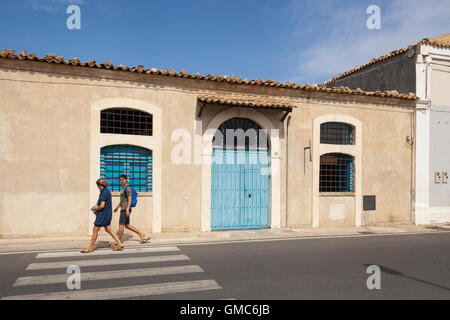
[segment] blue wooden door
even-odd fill
[[[229,150],[213,149],[213,154],[211,190],[211,230],[238,229],[256,229],[269,227],[269,176],[268,151]]]

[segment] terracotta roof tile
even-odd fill
[[[154,75],[174,77],[180,78],[232,83],[235,84],[242,84],[266,87],[270,87],[301,90],[306,91],[313,91],[329,93],[352,95],[369,96],[375,96],[399,99],[414,100],[419,99],[413,94],[399,94],[393,91],[384,93],[372,92],[365,92],[360,89],[354,90],[345,87],[333,88],[328,88],[323,84],[304,85],[292,83],[288,81],[285,83],[280,83],[273,80],[269,80],[265,81],[261,79],[252,80],[244,79],[235,76],[219,75],[215,76],[211,74],[203,76],[199,73],[192,75],[183,70],[178,73],[172,69],[164,70],[159,70],[155,68],[145,69],[143,65],[136,67],[130,67],[122,65],[115,66],[109,61],[103,63],[97,64],[95,60],[90,60],[84,63],[77,58],[66,60],[53,54],[49,53],[43,58],[38,57],[33,53],[27,54],[23,51],[16,55],[14,50],[6,49],[0,49],[0,58],[44,62],[54,64],[61,64],[84,67],[113,70],[125,72],[144,73],[150,75]]]
[[[450,48],[450,33],[449,33],[430,39],[427,38],[422,40],[421,43],[424,44],[438,47],[445,48]]]
[[[239,106],[254,107],[276,108],[279,109],[291,109],[296,107],[289,103],[283,101],[279,99],[275,99],[263,98],[258,96],[238,95],[201,95],[197,97],[200,102],[216,104],[235,105]]]

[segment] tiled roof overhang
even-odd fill
[[[233,95],[234,96],[224,95],[201,95],[197,97],[197,98],[201,105],[197,115],[200,118],[202,113],[204,105],[222,105],[242,107],[253,108],[268,109],[284,111],[286,112],[282,119],[283,122],[288,113],[292,112],[292,111],[295,106],[289,103],[276,99],[265,98],[253,96]]]
[[[434,38],[432,39],[425,38],[420,42],[421,44],[428,45],[441,48],[450,48],[450,33],[448,33]]]
[[[115,66],[109,61],[103,63],[97,64],[95,60],[91,60],[83,63],[78,58],[74,58],[67,60],[62,57],[52,54],[48,54],[43,58],[38,57],[33,53],[27,54],[24,50],[16,55],[14,50],[4,49],[0,49],[0,58],[20,60],[24,60],[75,66],[136,73],[142,74],[163,76],[188,79],[220,82],[224,82],[234,84],[241,84],[265,87],[291,89],[297,90],[351,95],[391,98],[398,99],[415,100],[419,99],[413,94],[400,94],[396,91],[378,92],[367,92],[360,89],[353,90],[346,87],[328,88],[323,84],[319,85],[315,84],[304,84],[306,85],[292,83],[288,81],[285,83],[280,83],[273,80],[265,80],[259,79],[253,80],[243,79],[240,77],[221,75],[215,76],[211,74],[203,77],[200,73],[190,74],[183,70],[178,73],[171,69],[165,70],[160,70],[155,68],[147,69],[141,65],[137,67],[130,67],[121,65]]]
[[[344,78],[349,75],[356,72],[366,68],[372,65],[377,63],[394,57],[408,52],[409,48],[403,48],[398,50],[393,51],[383,56],[377,58],[373,58],[370,62],[362,66],[357,66],[349,71],[343,73],[323,83],[323,85],[327,85],[337,80]],[[419,44],[432,46],[442,48],[450,48],[450,33],[449,33],[436,37],[432,39],[426,38],[419,42]]]

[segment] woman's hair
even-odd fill
[[[101,178],[97,180],[96,183],[97,185],[102,186],[105,188],[110,185],[109,184],[109,183],[103,179]]]

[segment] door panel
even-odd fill
[[[267,175],[268,159],[268,151],[223,150],[219,149],[213,149],[213,158],[211,180],[211,230],[232,229],[244,229],[267,228],[269,225],[269,176]]]

